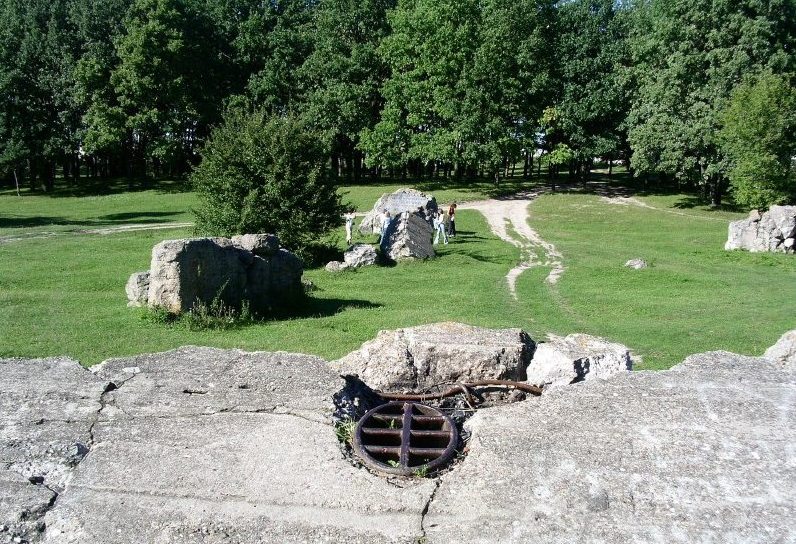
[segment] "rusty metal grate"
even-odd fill
[[[386,473],[409,476],[418,472],[434,471],[453,457],[458,441],[458,431],[451,419],[436,409],[426,405],[413,402],[390,402],[367,412],[359,422],[355,431],[353,443],[355,451],[368,467]]]

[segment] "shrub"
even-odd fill
[[[305,257],[309,248],[316,244],[322,235],[342,223],[343,208],[339,197],[329,179],[326,166],[326,153],[319,135],[311,131],[293,115],[270,116],[261,111],[250,112],[240,107],[227,111],[223,124],[215,129],[202,152],[203,159],[192,175],[192,181],[200,199],[200,206],[195,210],[197,232],[206,235],[228,236],[247,233],[275,233],[285,247]]]
[[[721,116],[723,124],[719,134],[719,140],[728,161],[727,173],[736,202],[747,207],[765,209],[774,204],[786,203],[796,197],[796,177],[793,162],[796,151],[796,91],[784,77],[768,74],[764,74],[755,79],[748,79],[737,87]]]

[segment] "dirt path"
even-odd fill
[[[500,238],[521,249],[521,262],[507,273],[506,279],[509,290],[513,298],[517,299],[516,282],[519,276],[528,269],[539,266],[550,267],[546,280],[549,284],[555,284],[564,272],[563,257],[553,244],[542,239],[536,231],[531,228],[528,222],[529,216],[528,206],[539,193],[522,193],[510,199],[477,201],[460,204],[460,209],[470,209],[477,210],[485,216],[492,232]]]
[[[193,223],[160,223],[156,224],[131,224],[112,227],[108,227],[92,229],[84,229],[50,232],[39,232],[28,234],[19,234],[0,236],[0,244],[33,239],[46,238],[65,235],[106,235],[118,233],[154,230],[160,230],[182,228],[193,226]]]

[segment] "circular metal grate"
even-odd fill
[[[353,445],[357,454],[368,467],[386,473],[409,476],[419,471],[431,471],[441,466],[453,457],[458,441],[458,431],[451,419],[433,407],[413,402],[390,402],[367,412],[357,425],[354,436]]]

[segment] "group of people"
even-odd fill
[[[455,237],[456,233],[455,222],[455,213],[457,205],[454,201],[448,209],[447,220],[447,232],[446,229],[446,219],[444,209],[439,209],[433,220],[433,224],[435,233],[433,244],[438,244],[441,236],[445,245],[449,243],[449,237]]]
[[[435,233],[433,241],[433,244],[438,244],[441,236],[445,245],[449,243],[449,237],[455,237],[456,233],[455,220],[455,214],[457,205],[454,201],[448,208],[447,219],[444,209],[439,209],[433,216],[433,225]],[[350,209],[343,217],[345,221],[346,243],[351,246],[354,222],[356,215],[353,209]],[[388,230],[391,220],[391,216],[389,211],[385,209],[381,213],[379,222],[380,234],[377,244],[381,243],[384,235]]]

